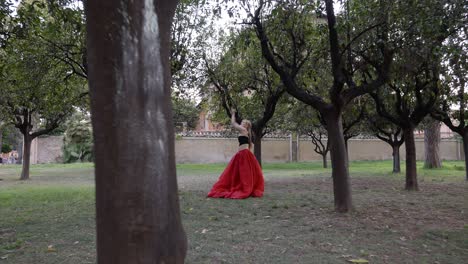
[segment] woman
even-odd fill
[[[244,199],[251,196],[256,197],[262,197],[264,190],[264,180],[260,165],[250,150],[252,145],[251,140],[251,122],[243,119],[240,125],[235,121],[235,111],[232,109],[231,124],[235,129],[239,131],[239,135],[238,139],[239,143],[239,149],[227,166],[208,194],[208,197],[219,198]]]

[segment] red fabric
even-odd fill
[[[238,151],[231,160],[221,175],[208,194],[208,197],[219,198],[243,199],[250,197],[262,197],[264,190],[264,183],[263,174],[260,166],[255,157],[249,149],[243,149],[245,150]]]

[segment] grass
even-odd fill
[[[468,185],[464,180],[464,163],[456,161],[446,161],[442,169],[432,170],[422,169],[422,164],[418,164],[418,170],[421,192],[404,192],[404,174],[391,174],[391,161],[376,162],[363,161],[350,163],[355,210],[348,214],[338,214],[333,211],[332,183],[329,169],[322,169],[320,163],[265,164],[263,169],[266,181],[266,190],[264,198],[240,200],[206,199],[206,194],[226,164],[178,164],[178,177],[183,224],[189,240],[189,249],[186,263],[347,263],[349,259],[364,258],[373,263],[468,263]],[[0,237],[0,263],[95,263],[95,225],[93,164],[54,164],[32,166],[30,181],[22,182],[18,181],[20,166],[0,166]]]

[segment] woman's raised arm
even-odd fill
[[[239,125],[236,121],[235,113],[236,113],[234,109],[231,109],[231,125],[237,130],[241,132],[247,132],[247,131],[243,126]]]

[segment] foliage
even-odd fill
[[[50,133],[60,125],[73,110],[75,106],[84,107],[87,102],[85,98],[87,94],[84,75],[74,68],[75,58],[80,53],[71,49],[75,44],[80,47],[84,47],[84,38],[79,39],[84,29],[82,21],[71,25],[67,23],[80,16],[80,10],[68,7],[71,1],[51,1],[22,1],[14,11],[7,18],[11,34],[0,51],[0,84],[2,88],[2,97],[0,97],[0,111],[6,114],[7,122],[14,125],[23,134],[24,152],[21,180],[29,179],[29,171],[30,149],[32,140],[38,136]]]
[[[85,89],[84,82],[70,75],[67,66],[59,59],[50,54],[51,50],[48,46],[36,45],[41,42],[42,35],[50,31],[56,31],[58,26],[52,22],[56,21],[47,13],[44,5],[39,2],[31,4],[23,3],[17,10],[17,16],[11,18],[15,23],[15,35],[8,42],[0,54],[2,58],[1,68],[3,96],[0,102],[0,109],[7,114],[9,122],[16,124],[25,122],[24,115],[31,120],[30,126],[36,126],[47,130],[53,126],[57,126],[72,109],[72,106],[82,102],[81,92]]]
[[[214,36],[213,29],[214,16],[211,10],[211,0],[180,0],[175,13],[172,25],[171,36],[171,51],[170,55],[172,79],[172,88],[175,96],[193,96],[198,93],[198,89],[206,79],[202,70],[202,55],[206,48],[210,46],[209,42],[211,37]]]
[[[236,109],[237,119],[249,119],[252,123],[252,129],[261,137],[270,131],[269,122],[278,107],[286,101],[282,97],[285,91],[277,75],[265,61],[262,57],[260,51],[259,43],[254,31],[250,29],[242,29],[237,32],[232,32],[231,36],[224,39],[223,46],[225,47],[225,51],[219,61],[214,61],[205,55],[205,63],[207,74],[210,80],[209,86],[205,88],[205,96],[209,97],[210,109],[214,109],[214,120],[228,123],[231,109]]]
[[[19,144],[21,141],[21,135],[13,125],[7,125],[2,127],[1,128],[0,135],[2,138],[2,144],[5,144],[9,146],[13,149],[16,149]]]
[[[391,25],[393,34],[390,35],[390,39],[398,48],[395,53],[393,76],[389,83],[373,95],[376,102],[379,113],[401,127],[414,129],[432,109],[438,98],[440,91],[440,84],[439,80],[441,59],[440,47],[444,40],[453,33],[450,29],[454,27],[452,9],[442,9],[443,2],[438,1],[427,1],[423,3],[401,2],[390,7],[395,17]]]
[[[88,115],[77,112],[67,121],[66,126],[67,128],[64,135],[63,158],[65,163],[80,162],[88,162],[93,161],[93,142],[91,122]]]
[[[47,55],[61,62],[68,70],[65,79],[74,76],[87,79],[87,70],[86,33],[84,12],[81,0],[47,0],[44,6],[47,11],[47,16],[50,17],[45,24],[44,30],[38,33],[38,37],[39,43],[47,48]],[[82,103],[88,103],[85,101]],[[82,106],[88,106],[85,104]]]
[[[1,151],[0,153],[8,153],[12,151],[12,146],[8,144],[3,143],[1,147]]]
[[[468,81],[468,42],[466,41],[468,34],[468,25],[466,22],[468,15],[468,4],[465,0],[463,7],[456,9],[456,11],[461,12],[466,21],[460,21],[460,24],[454,27],[454,34],[450,35],[444,43],[441,49],[443,53],[441,75],[442,73],[441,83],[442,87],[441,98],[438,102],[437,107],[432,114],[433,117],[443,122],[452,130],[460,135],[464,135],[468,129],[468,120],[467,107],[468,91],[467,87]]]
[[[184,128],[191,130],[195,129],[199,120],[199,116],[200,110],[195,104],[192,100],[182,97],[172,96],[173,118],[174,124],[176,131],[180,131]]]

